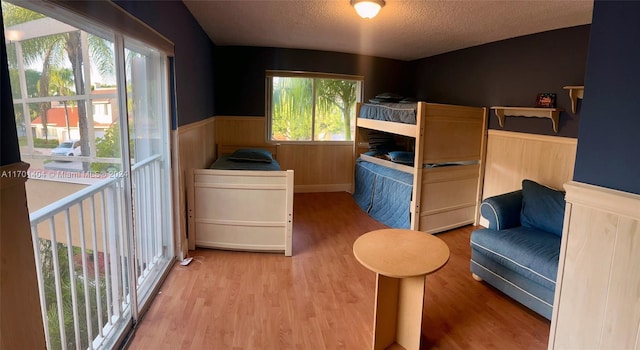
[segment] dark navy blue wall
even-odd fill
[[[633,193],[640,194],[640,19],[640,2],[628,1],[596,1],[594,5],[594,13],[592,26],[585,87],[585,98],[581,108],[582,119],[579,132],[579,138],[574,180]]]
[[[171,40],[176,44],[176,66],[179,125],[183,125],[214,115],[265,115],[265,97],[264,70],[298,70],[365,75],[365,100],[380,92],[389,91],[434,102],[489,106],[496,105],[533,106],[537,92],[554,92],[558,94],[558,105],[570,111],[569,97],[562,85],[583,85],[590,26],[564,29],[502,41],[410,62],[331,52],[255,47],[214,47],[183,4],[178,2],[150,1],[114,1]],[[550,120],[533,118],[507,118],[505,130],[519,131],[553,135]],[[565,112],[561,114],[560,136],[577,137],[580,116]],[[494,115],[490,119],[490,128],[500,128]]]
[[[178,120],[178,125],[184,125],[214,116],[216,113],[214,83],[215,47],[204,31],[181,1],[128,1],[116,0],[115,3],[142,21],[173,42],[175,47],[175,77]]]
[[[218,115],[255,116],[265,116],[265,70],[292,70],[357,75],[365,76],[364,92],[366,99],[374,97],[378,93],[389,91],[405,95],[410,95],[412,90],[405,73],[406,62],[402,61],[342,53],[295,49],[287,49],[256,47],[216,47],[216,111]]]
[[[577,137],[580,120],[580,108],[575,116],[571,112],[569,93],[562,87],[569,85],[583,85],[587,59],[590,26],[587,25],[545,32],[487,44],[443,54],[411,62],[411,70],[415,75],[415,90],[418,98],[431,102],[481,106],[534,106],[537,93],[548,92],[557,93],[557,106],[565,109],[560,118],[559,136]],[[508,117],[505,122],[505,130],[542,134],[555,135],[550,119]],[[492,111],[489,120],[489,127],[493,129],[501,129]]]

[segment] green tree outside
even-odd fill
[[[352,140],[351,123],[357,99],[356,95],[358,82],[349,80],[309,78],[287,77],[273,77],[272,94],[272,111],[271,139],[276,140],[302,141],[347,140]]]
[[[96,157],[113,158],[121,158],[120,149],[120,130],[119,123],[117,122],[111,125],[105,132],[105,136],[96,138]],[[109,163],[93,162],[90,169],[94,172],[117,171],[121,170],[121,164]],[[135,155],[134,148],[134,141],[130,138],[129,143],[130,153]]]
[[[54,247],[51,241],[46,239],[39,239],[38,245],[40,258],[42,266],[42,274],[45,302],[46,321],[50,336],[51,349],[59,349],[66,348],[73,349],[77,347],[85,349],[89,347],[89,329],[87,325],[91,324],[91,331],[94,338],[97,334],[100,326],[99,319],[106,320],[108,316],[106,298],[106,287],[105,278],[102,272],[98,271],[98,283],[96,283],[95,275],[90,272],[88,277],[83,275],[81,249],[73,246],[70,250],[67,245],[59,243]],[[63,348],[59,318],[55,269],[56,263],[58,265],[59,277],[58,279],[62,304],[64,331],[66,340]],[[90,258],[85,263],[93,266],[92,258],[97,260],[98,256],[88,251]],[[102,315],[98,315],[98,301],[98,297],[102,306]],[[74,313],[73,306],[74,295],[78,312]],[[77,339],[74,324],[78,324],[79,332]],[[86,310],[87,304],[90,311],[88,320]],[[88,279],[86,285],[89,289],[85,289],[85,279]],[[69,263],[69,255],[71,255],[72,264]]]
[[[313,79],[307,78],[273,77],[273,83],[272,128],[272,139],[280,140],[308,141],[312,140],[313,87],[312,88]]]
[[[356,81],[332,79],[317,79],[317,100],[318,112],[316,116],[316,133],[318,139],[322,139],[322,135],[318,132],[325,132],[325,134],[332,135],[342,132],[344,133],[344,140],[348,141],[352,139],[351,132],[351,117],[355,110],[357,83]]]
[[[39,83],[39,97],[46,97],[50,95],[51,68],[61,67],[65,55],[71,64],[71,70],[73,74],[74,92],[78,94],[85,93],[85,83],[83,73],[83,64],[90,64],[85,62],[82,54],[81,35],[80,29],[70,32],[40,37],[27,40],[21,42],[24,60],[27,65],[42,61],[42,71]],[[113,75],[114,69],[114,64],[112,48],[106,40],[92,35],[88,35],[90,61],[103,75]],[[19,24],[44,18],[44,15],[2,1],[3,20],[7,28]],[[90,151],[89,146],[87,114],[87,107],[85,103],[78,103],[78,109],[81,150],[81,155],[89,155]],[[50,106],[48,102],[42,102],[39,106],[46,138],[48,138],[46,124],[46,111]],[[7,55],[14,59],[14,67],[17,67],[17,56],[12,52]],[[90,170],[88,162],[83,162],[84,171]],[[16,49],[13,45],[9,45],[8,51]]]

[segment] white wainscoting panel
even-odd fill
[[[178,184],[177,189],[178,193],[174,194],[178,200],[180,210],[179,219],[179,226],[180,232],[175,234],[179,235],[177,241],[177,247],[185,257],[187,254],[187,246],[190,249],[195,249],[193,242],[187,242],[186,191],[186,180],[189,169],[200,169],[207,168],[212,164],[215,159],[216,151],[215,126],[215,118],[213,117],[194,123],[179,127],[175,133],[177,133],[178,171]]]
[[[576,182],[570,182],[565,185],[567,202],[558,276],[549,344],[549,349],[639,349],[640,307],[640,195],[628,193]]]
[[[523,179],[529,179],[553,188],[562,189],[563,184],[572,180],[577,146],[577,140],[572,138],[531,134],[496,130],[488,130],[488,138],[485,175],[483,193],[483,199],[496,195],[521,189],[521,183]]]

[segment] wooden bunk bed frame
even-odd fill
[[[294,170],[276,171],[224,170],[206,169],[190,169],[187,179],[188,237],[190,251],[200,247],[244,251],[273,252],[284,252],[285,256],[292,256],[292,234],[293,212]],[[230,153],[240,148],[261,148],[270,150],[277,160],[277,146],[244,146],[218,145],[217,156]]]
[[[470,224],[477,224],[482,193],[487,134],[487,108],[418,102],[416,113],[416,125],[360,118],[360,102],[357,106],[355,154],[364,160],[413,174],[412,201],[408,204],[411,219],[410,229],[436,233]],[[365,129],[376,130],[392,134],[406,136],[415,140],[415,158],[413,167],[362,154],[368,150],[368,137]],[[475,162],[473,164],[424,168],[424,164],[440,164],[453,162]]]

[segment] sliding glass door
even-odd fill
[[[166,250],[172,246],[171,226],[171,184],[168,105],[168,76],[167,58],[155,49],[132,39],[125,38],[124,43],[126,90],[128,133],[133,201],[133,216],[136,252],[135,267],[133,273],[136,278],[139,306],[143,306],[166,265],[166,258],[174,252]]]
[[[13,99],[22,160],[31,164],[26,185],[46,340],[49,349],[78,349],[111,347],[117,344],[138,318],[173,259],[169,126],[168,58],[166,53],[52,5],[38,2],[18,2],[14,4],[2,1],[2,10]]]

